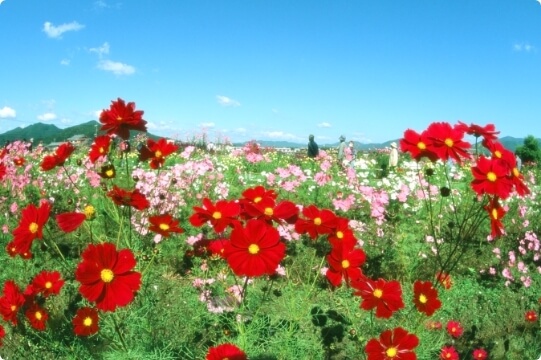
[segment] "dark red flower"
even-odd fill
[[[0,181],[2,181],[6,175],[7,174],[7,170],[5,165],[2,163],[0,163]]]
[[[433,162],[437,160],[437,156],[434,151],[433,141],[427,136],[426,131],[420,134],[415,131],[411,129],[407,129],[404,133],[404,137],[400,141],[400,147],[402,152],[409,153],[414,160],[419,161],[423,157],[427,157]]]
[[[17,325],[17,315],[20,309],[25,303],[25,298],[23,294],[19,288],[13,280],[9,280],[4,283],[3,294],[0,298],[0,313],[5,321],[11,322],[13,325]]]
[[[142,147],[140,150],[139,159],[141,161],[145,161],[150,159],[150,167],[153,169],[157,169],[162,167],[165,161],[166,157],[178,150],[178,146],[164,138],[160,138],[157,142],[152,139],[147,139],[147,145]]]
[[[177,225],[179,225],[179,221],[174,219],[170,214],[165,214],[163,215],[158,215],[149,217],[150,227],[149,225],[149,230],[159,234],[165,237],[169,237],[173,233],[177,233],[179,234],[185,231]]]
[[[34,303],[26,310],[25,314],[28,320],[33,328],[39,331],[44,331],[46,327],[46,322],[49,316],[46,310],[38,305],[39,304]]]
[[[364,263],[366,259],[366,255],[362,249],[356,249],[347,245],[338,245],[332,249],[330,254],[327,256],[327,260],[329,267],[326,273],[326,277],[333,286],[340,286],[342,282],[342,278],[349,286],[350,281],[359,280],[363,275],[360,268]]]
[[[481,348],[479,349],[475,349],[473,352],[473,359],[476,360],[486,360],[488,356],[487,351]]]
[[[207,248],[210,252],[212,255],[225,259],[225,253],[224,255],[226,243],[230,243],[228,239],[215,239],[217,240],[212,240],[208,242]]]
[[[86,218],[86,216],[84,213],[74,212],[69,213],[64,213],[56,215],[56,221],[61,230],[67,233],[71,232],[75,230],[80,227]]]
[[[270,197],[266,197],[256,202],[250,202],[246,201],[242,203],[243,217],[247,219],[254,218],[265,220],[271,225],[273,221],[281,224],[284,221],[291,224],[297,222],[299,210],[295,204],[290,201],[282,201],[276,204],[274,199]]]
[[[47,171],[52,169],[58,166],[63,166],[68,157],[72,154],[75,148],[71,143],[67,142],[58,146],[55,152],[55,154],[51,155],[46,155],[43,160],[41,164],[42,170]]]
[[[308,234],[313,241],[320,235],[333,233],[337,224],[337,217],[331,210],[325,209],[320,210],[314,205],[310,205],[303,208],[302,213],[304,217],[297,220],[295,224],[295,230],[300,234]]]
[[[238,217],[240,214],[241,209],[239,204],[233,201],[219,200],[214,204],[207,198],[203,198],[203,207],[198,207],[194,206],[193,209],[196,212],[190,216],[189,221],[194,226],[199,227],[208,222],[212,225],[216,233],[221,233],[229,226],[234,226],[238,221]]]
[[[402,290],[399,282],[394,280],[390,281],[387,281],[383,279],[373,280],[367,278],[363,278],[357,281],[352,281],[351,285],[355,290],[354,295],[361,296],[363,300],[360,306],[363,309],[369,311],[376,308],[375,316],[379,318],[390,318],[394,312],[404,308],[404,304],[402,298]]]
[[[223,344],[209,348],[208,352],[205,359],[208,360],[248,360],[247,355],[240,349],[236,346],[232,344]]]
[[[490,218],[491,224],[491,235],[494,239],[504,234],[504,226],[501,219],[505,216],[506,212],[504,208],[500,205],[499,200],[497,196],[491,198],[489,202],[484,208],[488,213]]]
[[[456,321],[449,321],[446,327],[448,334],[455,338],[459,338],[463,333],[464,330],[460,323]]]
[[[505,164],[501,161],[493,158],[489,159],[481,155],[477,161],[477,165],[472,167],[471,169],[474,179],[471,183],[471,187],[477,194],[481,195],[488,194],[497,196],[502,199],[506,199],[511,193],[513,185],[509,177],[509,170]]]
[[[492,141],[497,139],[497,135],[501,132],[495,130],[495,124],[488,124],[484,126],[477,125],[473,124],[468,125],[464,123],[459,121],[455,128],[470,135],[472,135],[478,138],[482,136],[485,141]]]
[[[95,138],[93,143],[90,148],[89,155],[89,159],[93,164],[101,157],[106,156],[109,152],[110,148],[111,138],[107,135],[103,135]]]
[[[415,305],[419,312],[424,312],[428,316],[430,316],[437,310],[441,307],[441,302],[438,298],[438,291],[434,288],[432,283],[429,281],[424,282],[417,280],[414,284],[414,297],[413,301]]]
[[[419,345],[419,339],[415,334],[411,334],[401,327],[398,327],[392,330],[387,330],[381,333],[379,339],[373,339],[369,340],[365,347],[365,351],[367,355],[367,360],[413,360],[418,359],[413,349]]]
[[[118,98],[117,101],[112,101],[112,103],[109,110],[103,110],[99,120],[102,124],[100,131],[106,131],[108,135],[115,134],[125,140],[129,139],[130,135],[129,131],[132,130],[147,132],[146,124],[148,123],[142,118],[144,112],[139,110],[135,111],[135,102],[130,102],[126,105],[123,99]]]
[[[116,308],[125,306],[132,302],[134,298],[135,292],[139,290],[141,283],[141,273],[132,270],[136,264],[135,258],[131,250],[125,249],[118,251],[113,243],[104,243],[96,245],[92,244],[88,245],[82,254],[82,260],[78,265],[75,274],[75,279],[81,283],[79,290],[82,296],[88,300],[96,303],[97,308],[103,311],[115,311]]]
[[[244,276],[253,277],[265,275],[273,275],[285,255],[285,245],[280,241],[280,237],[278,231],[264,221],[255,219],[251,219],[246,222],[246,228],[239,224],[235,226],[231,233],[230,240],[224,247],[224,255],[229,265],[235,274],[239,276]]]
[[[116,205],[130,206],[138,210],[143,210],[147,209],[150,205],[144,194],[140,193],[139,189],[134,189],[133,191],[129,191],[118,187],[114,185],[112,190],[107,193],[107,194],[113,201]]]
[[[13,239],[12,244],[16,250],[16,254],[21,254],[30,252],[30,248],[34,239],[42,239],[43,235],[43,227],[48,220],[51,208],[48,202],[42,202],[38,209],[34,204],[29,204],[26,208],[22,210],[21,219],[17,228],[13,230]]]
[[[355,237],[353,232],[349,226],[349,219],[341,217],[337,217],[336,227],[335,227],[333,232],[329,234],[328,239],[332,246],[332,247],[341,246],[346,246],[353,247],[357,244],[357,240]]]
[[[452,279],[450,275],[445,273],[446,272],[438,272],[436,275],[436,279],[443,287],[443,288],[447,289],[447,290],[451,288],[452,284]]]
[[[514,165],[511,171],[511,181],[516,191],[519,196],[525,196],[531,193],[528,187],[524,183],[524,177],[520,172],[516,166],[516,160]]]
[[[26,162],[26,160],[22,157],[17,157],[13,158],[13,163],[17,166],[23,166]]]
[[[40,293],[43,297],[47,297],[50,295],[58,295],[65,282],[61,277],[61,274],[57,271],[46,271],[44,270],[35,276],[32,282],[32,286],[34,294]]]
[[[89,307],[84,307],[77,310],[76,314],[72,321],[74,332],[77,336],[87,336],[95,334],[99,331],[99,320],[98,313],[97,309]]]
[[[443,360],[459,360],[459,355],[456,350],[453,346],[446,346],[442,348],[440,354],[440,359]]]
[[[536,322],[538,318],[538,317],[537,313],[533,310],[528,310],[530,311],[526,311],[525,316],[525,320],[529,322]]]
[[[464,132],[452,127],[449,123],[443,122],[435,122],[430,124],[426,131],[426,135],[431,139],[434,146],[434,151],[442,161],[446,161],[449,159],[453,159],[460,164],[463,159],[468,159],[471,157],[468,151],[471,146],[469,143],[463,140]]]
[[[252,188],[246,189],[242,194],[243,198],[241,199],[241,203],[245,201],[254,202],[252,203],[257,203],[266,198],[271,198],[275,200],[277,199],[277,195],[275,191],[266,189],[262,186],[257,186]]]

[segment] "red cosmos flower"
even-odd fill
[[[89,154],[89,159],[93,165],[100,157],[106,156],[109,152],[110,148],[111,138],[107,135],[103,135],[95,138],[93,143],[90,148]]]
[[[360,279],[363,275],[360,268],[364,263],[366,259],[366,255],[362,249],[355,249],[346,245],[340,245],[333,248],[327,258],[329,268],[326,273],[326,277],[333,286],[340,286],[343,278],[348,286],[351,281]]]
[[[333,232],[329,234],[328,239],[332,246],[335,247],[341,245],[348,246],[352,248],[357,244],[357,240],[355,237],[353,232],[349,226],[349,219],[341,217],[337,217],[336,227]]]
[[[98,313],[97,309],[88,307],[84,307],[77,310],[76,314],[72,321],[74,332],[77,336],[87,336],[95,334],[99,331],[99,320]]]
[[[180,234],[185,231],[177,225],[179,225],[179,221],[174,219],[170,214],[165,214],[163,215],[158,215],[149,217],[150,227],[149,225],[149,230],[159,234],[165,237],[169,237],[172,233],[176,233]]]
[[[247,355],[240,349],[236,346],[232,344],[222,344],[217,346],[209,348],[208,352],[205,359],[208,360],[248,360]]]
[[[42,202],[38,209],[34,204],[29,204],[26,208],[22,210],[21,219],[17,228],[12,231],[14,237],[12,243],[13,247],[16,249],[16,253],[21,255],[29,252],[33,241],[38,238],[41,239],[43,236],[43,227],[48,220],[51,208],[48,202]]]
[[[277,195],[274,190],[268,190],[261,186],[257,186],[252,188],[246,189],[242,194],[243,198],[240,200],[242,204],[245,201],[256,203],[260,202],[263,198],[271,198],[275,200],[277,199]]]
[[[365,347],[365,351],[367,355],[367,360],[415,360],[417,357],[413,349],[418,346],[419,340],[416,335],[408,333],[405,329],[398,327],[392,330],[387,330],[381,333],[379,337],[379,340],[374,338],[368,341]]]
[[[460,121],[459,121],[455,128],[470,135],[472,135],[478,138],[482,136],[484,139],[484,141],[492,141],[497,139],[497,135],[501,132],[495,130],[495,124],[488,124],[484,126],[477,125],[473,124],[468,125]]]
[[[526,311],[525,316],[525,320],[529,322],[536,322],[538,318],[538,317],[537,313],[533,310],[528,310],[530,311]]]
[[[450,158],[454,159],[458,164],[462,163],[462,159],[468,159],[471,157],[468,150],[471,146],[468,142],[463,141],[464,133],[460,128],[453,128],[449,123],[443,122],[436,122],[429,125],[427,129],[427,135],[432,141],[434,146],[433,150],[441,160],[446,161]]]
[[[56,215],[56,221],[61,230],[67,233],[71,232],[75,230],[80,227],[86,218],[86,214],[77,212],[73,212],[71,213],[64,213]]]
[[[441,307],[441,302],[438,298],[438,291],[434,288],[432,283],[429,281],[424,282],[417,280],[414,284],[414,297],[413,301],[419,312],[424,312],[428,316],[430,316],[437,310]]]
[[[399,282],[394,280],[390,281],[386,281],[383,279],[373,280],[366,278],[357,281],[353,281],[351,285],[357,290],[353,295],[360,296],[364,299],[360,305],[362,309],[369,311],[376,308],[375,316],[379,318],[390,318],[394,312],[404,308],[404,304],[402,298],[402,290]]]
[[[295,225],[295,230],[300,234],[308,234],[313,241],[321,234],[332,234],[337,224],[337,217],[331,210],[325,209],[320,210],[314,205],[310,205],[302,209],[302,213],[306,219],[298,219]]]
[[[49,316],[46,310],[35,303],[34,303],[26,310],[25,314],[28,320],[33,328],[39,331],[44,331],[46,327],[46,322]]]
[[[147,209],[150,205],[144,194],[140,193],[139,189],[134,189],[133,191],[129,191],[118,187],[114,185],[112,190],[107,193],[107,194],[113,201],[116,205],[122,205],[129,206],[133,207],[138,210],[143,210]]]
[[[464,330],[460,323],[456,321],[449,321],[446,327],[448,334],[455,338],[459,338],[463,333]]]
[[[136,261],[133,254],[130,249],[117,250],[114,244],[110,243],[97,244],[89,244],[82,254],[82,260],[78,265],[75,274],[75,279],[81,283],[79,290],[81,295],[91,302],[95,302],[98,309],[105,311],[115,311],[116,308],[125,306],[132,302],[135,292],[139,290],[141,283],[141,274],[131,270],[136,266]]]
[[[235,274],[239,276],[244,276],[253,277],[265,275],[273,275],[285,255],[285,246],[280,240],[279,232],[273,227],[269,225],[264,221],[255,219],[251,219],[246,222],[246,228],[239,224],[234,227],[231,233],[230,242],[226,243],[224,247],[224,255],[229,265]]]
[[[529,188],[523,183],[524,177],[520,172],[516,166],[516,159],[515,162],[512,168],[511,173],[511,181],[514,186],[516,191],[519,196],[525,196],[529,194],[530,194],[530,192]],[[0,178],[1,180],[1,175]]]
[[[45,297],[47,297],[50,295],[58,295],[65,282],[61,277],[61,274],[57,271],[46,271],[44,270],[35,276],[32,282],[32,287],[35,294],[40,293]]]
[[[6,167],[3,163],[0,163],[0,181],[2,181],[6,175],[7,172]]]
[[[496,141],[484,141],[483,144],[491,153],[492,158],[500,160],[510,169],[516,165],[516,160],[514,154],[509,150],[504,147],[500,142]]]
[[[491,223],[491,237],[496,238],[504,234],[504,226],[501,220],[505,215],[506,213],[505,209],[500,205],[499,200],[497,196],[491,198],[489,202],[484,208],[488,213],[490,217]]]
[[[189,221],[194,226],[199,227],[210,221],[216,233],[221,233],[229,226],[233,226],[239,222],[237,218],[240,214],[241,209],[238,203],[231,201],[221,200],[217,201],[215,205],[207,198],[203,198],[203,207],[193,207],[195,213],[190,216]]]
[[[489,159],[481,155],[477,161],[477,165],[472,167],[471,169],[474,179],[471,183],[471,187],[477,194],[481,195],[486,194],[495,195],[505,200],[511,193],[513,185],[509,177],[509,170],[503,162],[493,158]]]
[[[441,350],[440,355],[440,359],[443,360],[459,360],[459,355],[456,350],[453,346],[448,346],[450,347],[443,347]]]
[[[18,325],[17,316],[19,309],[23,306],[25,302],[25,298],[23,294],[18,287],[14,281],[9,280],[4,283],[3,294],[0,298],[0,313],[5,321],[9,321],[14,325]]]
[[[0,160],[4,158],[9,152],[9,150],[5,147],[0,150]]]
[[[481,348],[479,349],[475,349],[473,352],[473,359],[476,360],[486,360],[488,356],[487,352],[483,349]]]
[[[147,139],[147,145],[142,147],[140,151],[139,158],[140,161],[145,161],[150,159],[150,167],[153,169],[157,169],[162,167],[165,161],[166,157],[178,150],[178,146],[170,142],[164,138],[160,138],[157,142],[152,139]]]
[[[297,222],[299,210],[295,204],[290,201],[281,201],[280,203],[276,204],[274,199],[270,197],[266,197],[257,202],[250,202],[246,201],[242,203],[243,217],[248,219],[251,218],[255,218],[267,221],[271,225],[273,221],[281,224],[282,221],[292,224]]]
[[[130,134],[129,131],[132,130],[147,132],[146,123],[142,118],[144,112],[139,110],[135,111],[135,102],[130,102],[126,105],[123,99],[118,98],[117,101],[112,101],[112,103],[109,110],[103,110],[99,120],[102,124],[100,131],[106,131],[108,135],[115,134],[125,140],[129,139]]]
[[[13,159],[13,163],[17,166],[23,166],[26,162],[26,160],[22,157],[17,157]]]
[[[52,169],[58,166],[62,166],[70,155],[72,154],[75,148],[71,143],[67,142],[62,144],[58,146],[54,154],[45,156],[41,164],[42,171],[47,171]]]
[[[451,288],[452,284],[452,280],[450,275],[445,273],[446,272],[438,272],[436,275],[436,280],[447,290]]]
[[[438,157],[433,150],[433,144],[431,139],[427,136],[426,131],[420,134],[413,130],[407,129],[404,133],[404,138],[400,140],[400,147],[402,152],[406,152],[411,154],[412,158],[418,161],[423,157],[428,157],[432,162],[436,161]]]
[[[207,248],[210,252],[211,254],[225,259],[225,254],[224,256],[225,248],[226,244],[230,242],[229,241],[228,239],[218,239],[216,240],[212,240],[208,242]]]

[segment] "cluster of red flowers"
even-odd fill
[[[45,156],[41,164],[41,169],[45,171],[50,170],[58,166],[63,166],[65,162],[71,154],[75,151],[75,147],[69,142],[59,145],[56,150],[54,154]]]
[[[56,271],[44,271],[37,274],[23,292],[13,280],[9,280],[4,283],[2,296],[0,296],[0,314],[5,322],[11,323],[15,327],[18,323],[18,315],[24,312],[25,317],[32,327],[38,331],[42,331],[46,329],[46,324],[49,317],[48,311],[41,305],[44,299],[50,296],[59,294],[65,282],[62,278],[60,273]],[[4,332],[3,327],[0,332]]]
[[[466,133],[478,138],[483,137],[482,144],[490,153],[491,157],[479,156],[471,169],[474,178],[470,187],[480,196],[486,195],[488,199],[485,209],[488,213],[491,221],[491,236],[496,237],[503,235],[504,227],[502,221],[505,211],[499,201],[507,198],[515,191],[520,197],[531,193],[524,183],[524,178],[517,167],[516,159],[513,153],[497,141],[497,132],[492,124],[483,127],[474,124],[468,125],[461,122],[453,126],[445,122],[434,122],[422,134],[408,128],[404,133],[404,138],[400,140],[401,151],[408,153],[417,161],[424,157],[428,158],[433,162],[440,160],[445,162],[451,159],[460,164],[465,160],[473,159],[469,152],[471,145],[463,139]]]

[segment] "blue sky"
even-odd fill
[[[408,127],[420,131],[434,121],[475,123],[481,125],[493,123],[502,134],[516,137],[541,136],[541,3],[536,0],[232,0],[133,0],[129,1],[101,0],[4,0],[0,5],[0,24],[2,53],[0,63],[0,132],[41,121],[65,127],[97,119],[97,114],[117,98],[135,102],[149,124],[149,131],[157,135],[188,139],[205,131],[211,139],[250,140],[283,140],[305,143],[309,134],[314,134],[319,144],[335,143],[342,133],[349,140],[377,143],[399,138]]]

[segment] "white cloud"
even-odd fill
[[[246,130],[248,129],[244,128],[240,127],[242,128],[236,128],[234,131],[234,132],[242,134],[244,134],[248,131]]]
[[[96,118],[94,119],[99,119],[103,110],[97,110],[93,112],[92,111],[92,115]]]
[[[98,68],[105,71],[109,71],[115,74],[116,75],[130,75],[134,73],[135,73],[135,68],[133,66],[125,64],[120,62],[116,62],[109,60],[103,60],[98,63]]]
[[[77,31],[85,27],[84,26],[75,21],[73,22],[56,26],[49,22],[45,22],[44,25],[43,30],[47,35],[48,37],[53,38],[61,38],[62,34],[69,31]]]
[[[513,50],[519,52],[530,52],[535,50],[535,47],[531,45],[528,43],[515,43],[513,46]]]
[[[0,118],[15,118],[16,116],[16,111],[12,108],[5,106],[4,107],[0,109]]]
[[[228,97],[220,95],[217,95],[216,98],[219,104],[223,106],[235,107],[240,106],[240,103],[237,101]]]
[[[326,122],[321,122],[323,123],[319,123],[317,126],[317,127],[324,128],[328,128],[332,127],[330,123]]]
[[[66,66],[70,65],[70,60],[68,59],[62,59],[60,62],[60,64]]]
[[[281,131],[273,131],[269,132],[263,132],[263,135],[269,137],[269,138],[282,139],[298,139],[298,137],[292,134]]]
[[[109,54],[110,47],[107,41],[102,46],[94,48],[90,48],[89,51],[90,52],[92,53],[93,52],[97,53],[100,58],[105,54]]]
[[[55,120],[57,117],[57,115],[53,113],[49,112],[42,114],[37,116],[37,119],[43,121],[48,121]]]
[[[99,0],[94,2],[94,6],[97,8],[105,8],[109,7],[105,1],[104,1]]]
[[[202,123],[199,125],[203,128],[213,128],[215,127],[215,123],[213,122],[205,122],[207,123]]]

